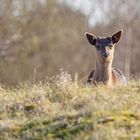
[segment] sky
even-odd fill
[[[92,26],[97,25],[95,24],[100,23],[104,21],[105,17],[104,13],[103,13],[99,4],[101,3],[95,2],[99,0],[96,0],[92,1],[94,0],[59,0],[57,1],[62,2],[64,3],[74,10],[78,10],[82,13],[87,16],[89,25]],[[103,6],[107,7],[106,3],[104,1],[105,5]]]
[[[78,10],[86,16],[87,16],[87,18],[89,25],[93,26],[97,24],[98,23],[102,23],[100,22],[104,21],[105,16],[104,15],[102,11],[101,10],[101,6],[100,8],[99,2],[95,2],[99,0],[58,0],[58,2],[63,3],[64,3],[70,7],[70,8],[74,10]],[[14,13],[17,17],[19,14],[18,10],[19,12],[20,10],[20,5],[22,4],[21,1],[17,0],[15,0],[14,7],[15,5]],[[39,0],[39,3],[44,4],[48,3],[47,2],[47,0]],[[32,9],[32,3],[31,5],[29,0],[28,3],[29,4],[25,6],[28,6],[28,9]]]
[[[128,8],[125,4],[126,2],[130,4],[133,8],[133,12],[135,13],[135,10],[139,10],[140,6],[140,3],[138,3],[137,2],[137,0],[134,0],[135,2],[132,1],[122,0],[115,1],[112,3],[112,0],[57,0],[58,2],[63,3],[69,6],[71,9],[80,11],[82,13],[87,16],[87,20],[90,26],[94,26],[99,23],[108,23],[109,19],[110,15],[111,17],[110,10],[110,4],[114,4],[116,7],[117,5],[117,3],[121,2],[121,6],[118,7],[120,11],[119,11],[121,16],[122,13],[129,17],[131,13],[132,14],[133,14],[132,12],[128,14],[129,10],[126,8]],[[21,3],[21,1],[17,0],[15,0],[15,15],[18,15],[19,13],[18,11],[20,7]],[[42,4],[46,4],[47,2],[47,0],[35,0],[38,2]],[[32,8],[32,4],[28,4],[28,9]],[[105,14],[105,13],[106,12],[110,14],[108,15]],[[29,3],[32,1],[28,1]],[[137,4],[136,6],[136,2]],[[105,9],[105,12],[104,11]]]
[[[88,21],[89,25],[94,26],[99,23],[108,23],[109,21],[115,14],[113,15],[112,11],[111,13],[110,11],[113,5],[116,8],[117,12],[120,16],[121,18],[121,15],[123,20],[123,16],[128,18],[124,18],[130,20],[131,20],[131,16],[132,18],[137,12],[139,15],[140,4],[139,0],[115,0],[117,1],[109,0],[59,0],[57,1],[62,2],[66,4],[71,8],[75,10],[79,10],[80,11],[87,16]],[[114,10],[113,12],[115,12]]]

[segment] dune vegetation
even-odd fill
[[[97,87],[88,86],[83,84],[76,79],[72,81],[70,75],[62,71],[61,75],[57,76],[50,81],[45,83],[31,84],[32,83],[20,84],[16,87],[6,87],[1,85],[0,90],[0,139],[8,139],[35,140],[72,140],[70,139],[79,140],[119,140],[139,140],[140,138],[140,81],[134,82],[130,82],[127,86],[123,87],[109,88],[101,85]]]

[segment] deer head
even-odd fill
[[[86,35],[87,38],[90,44],[95,46],[96,50],[96,56],[100,62],[104,62],[102,63],[108,62],[108,63],[112,61],[114,56],[114,48],[115,44],[119,42],[120,38],[121,38],[122,30],[119,31],[111,36],[112,37],[96,37],[96,36],[92,34],[87,32]]]

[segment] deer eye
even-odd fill
[[[112,49],[113,47],[113,45],[109,45],[109,48]]]
[[[100,50],[101,45],[100,47],[100,45],[96,45],[97,50]]]

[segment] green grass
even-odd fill
[[[86,86],[82,84],[76,80],[72,82],[68,74],[63,74],[52,82],[44,84],[28,84],[20,85],[15,88],[9,87],[0,86],[0,139],[5,140],[9,139],[14,140],[18,139],[25,140],[90,140],[140,140],[140,81],[134,81],[129,83],[128,86],[125,86],[113,88],[108,88],[104,86],[92,87]]]

